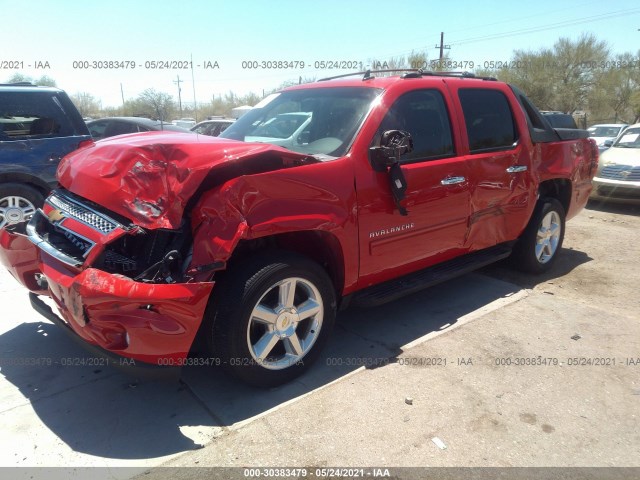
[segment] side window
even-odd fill
[[[88,127],[91,135],[94,140],[98,140],[104,138],[105,138],[105,130],[108,124],[108,121],[96,121],[91,123]]]
[[[114,121],[109,124],[106,130],[106,136],[110,137],[113,136],[126,134],[133,133],[138,133],[137,125],[124,122],[120,121]]]
[[[501,91],[485,89],[459,89],[459,97],[464,115],[468,138],[470,151],[476,153],[487,151],[508,149],[513,147],[518,138],[512,113],[506,96]]]
[[[0,96],[0,140],[20,140],[28,138],[38,138],[61,137],[74,135],[74,130],[57,97],[47,92],[2,92]]]
[[[374,144],[378,145],[383,131],[394,129],[407,131],[412,135],[414,151],[402,157],[403,161],[427,160],[447,157],[455,155],[451,131],[451,126],[444,98],[438,90],[431,89],[412,91],[401,96],[392,106],[383,120],[374,140]]]
[[[203,134],[204,135],[208,134],[208,132],[210,125],[208,124],[202,124],[204,125],[200,125],[193,131],[199,134]]]

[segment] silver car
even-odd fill
[[[611,145],[615,139],[628,125],[626,124],[596,124],[598,125],[593,125],[587,129],[589,136],[595,140],[601,153]]]
[[[640,200],[640,123],[629,126],[616,140],[612,146],[601,154],[598,170],[593,180],[594,189],[592,196],[607,199],[635,199]]]

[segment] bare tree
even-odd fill
[[[150,112],[149,117],[166,122],[175,112],[175,104],[171,95],[163,92],[159,92],[152,88],[149,88],[142,92],[137,99],[137,106],[146,112]]]
[[[95,115],[100,109],[100,103],[96,100],[94,96],[86,92],[78,92],[70,97],[82,116]]]

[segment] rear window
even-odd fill
[[[33,138],[60,137],[74,135],[74,128],[65,114],[63,107],[56,95],[49,92],[0,92],[0,140],[5,140]]]
[[[485,89],[461,89],[458,94],[463,110],[469,143],[470,152],[475,153],[513,148],[518,138],[513,115],[506,96],[501,91]]]

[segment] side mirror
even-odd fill
[[[413,149],[413,143],[411,135],[409,132],[398,130],[388,130],[383,133],[381,139],[379,147],[371,147],[369,151],[370,162],[374,170],[378,172],[385,172],[393,165],[399,163],[400,157],[405,154],[410,153]]]
[[[605,139],[604,146],[605,147],[611,147],[613,144],[614,140],[610,139],[606,140]]]

